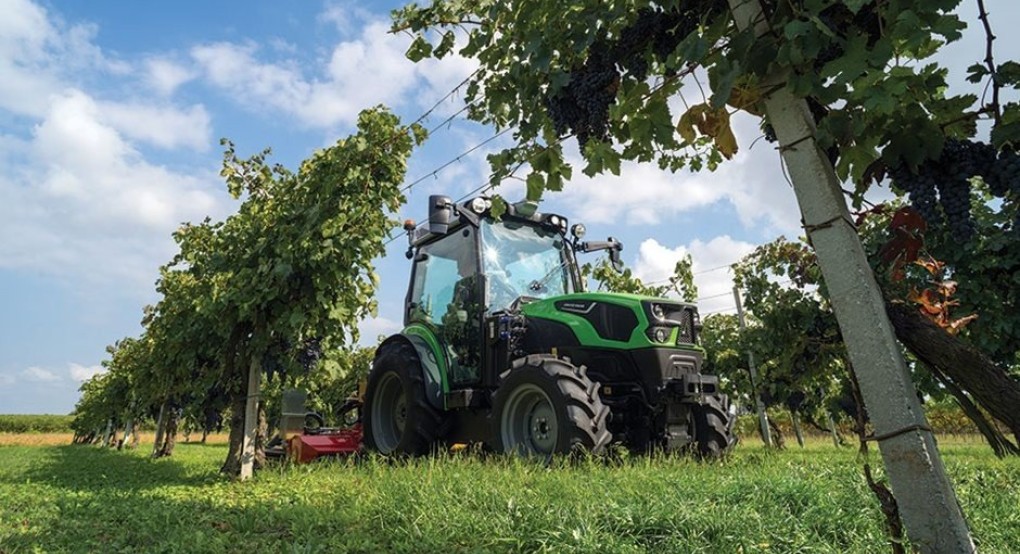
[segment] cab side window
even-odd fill
[[[423,323],[432,328],[446,349],[450,365],[450,380],[455,383],[467,383],[477,380],[480,363],[480,343],[481,311],[479,269],[475,233],[474,229],[468,227],[459,230],[431,244],[421,247],[416,262],[408,318],[409,322]]]

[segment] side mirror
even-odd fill
[[[441,195],[431,195],[429,198],[429,231],[432,233],[442,235],[447,233],[452,215],[452,203],[449,197]]]
[[[590,252],[604,250],[608,250],[611,265],[616,272],[623,272],[623,264],[620,253],[624,247],[621,242],[610,236],[607,241],[592,241],[579,243],[576,247],[580,252]]]
[[[609,237],[607,242],[610,244],[609,249],[609,256],[610,262],[614,270],[618,272],[618,273],[623,271],[623,264],[620,253],[623,247],[622,243],[618,241],[613,237]]]

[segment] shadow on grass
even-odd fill
[[[179,450],[180,459],[151,460],[140,452],[120,452],[80,446],[58,446],[29,452],[20,467],[0,476],[0,553],[41,551],[46,552],[211,552],[356,551],[371,552],[391,550],[381,535],[349,537],[340,531],[360,524],[349,510],[353,499],[344,494],[332,497],[327,506],[339,500],[348,507],[340,510],[324,509],[322,503],[267,476],[269,482],[234,483],[217,472],[221,460],[217,452],[191,446]]]
[[[182,441],[178,443],[178,446],[184,446],[190,448],[226,448],[229,444],[225,442],[212,442],[202,443],[199,441],[190,442],[186,441]]]
[[[77,445],[47,447],[47,455],[20,475],[7,478],[0,477],[0,483],[30,481],[72,491],[90,492],[111,491],[137,491],[173,485],[200,485],[218,482],[224,480],[217,472],[218,467],[188,467],[173,458],[152,459],[137,451],[118,451]]]

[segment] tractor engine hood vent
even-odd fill
[[[570,299],[556,301],[554,305],[558,311],[575,314],[583,318],[589,322],[600,337],[604,339],[625,342],[629,341],[639,322],[632,308],[614,303],[592,300]]]

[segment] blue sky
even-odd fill
[[[388,12],[402,2],[68,2],[0,0],[0,227],[0,413],[67,413],[74,407],[80,382],[98,371],[108,343],[140,333],[141,307],[157,300],[154,290],[157,268],[175,253],[170,234],[180,222],[224,217],[236,208],[218,178],[220,137],[230,137],[243,155],[272,146],[275,160],[292,168],[314,150],[348,134],[359,109],[383,102],[407,119],[417,118],[473,70],[473,61],[456,58],[414,65],[403,57],[409,38],[388,33]],[[692,253],[703,313],[732,310],[729,274],[722,267],[778,235],[797,236],[800,216],[775,151],[758,137],[755,121],[738,117],[735,122],[741,153],[715,173],[663,173],[650,166],[625,165],[621,177],[577,178],[561,193],[548,196],[543,208],[586,223],[591,237],[613,235],[625,241],[624,261],[649,282],[665,278],[681,254]],[[445,193],[457,198],[487,181],[485,154],[504,144],[497,139],[414,187],[400,218],[423,219],[427,194]],[[377,265],[381,278],[379,317],[361,325],[366,340],[398,330],[408,271],[402,238]],[[432,140],[412,157],[408,180],[423,177],[496,133],[458,118],[435,133]],[[956,88],[964,91],[963,69],[983,56],[983,36],[977,31],[974,2],[965,2],[962,12],[972,25],[967,37],[942,53]],[[1020,9],[1009,0],[988,0],[994,24],[1002,36],[996,45],[999,58],[1020,51],[1020,40],[1006,31],[1020,22]],[[434,126],[464,105],[456,94],[425,123]],[[520,184],[510,180],[499,192],[512,199],[523,195]]]

